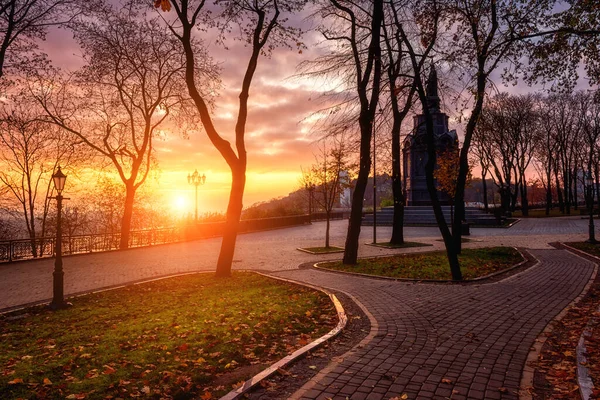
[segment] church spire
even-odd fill
[[[429,76],[427,80],[426,87],[427,104],[430,111],[440,111],[440,99],[438,95],[438,84],[437,73],[433,64],[431,64]]]

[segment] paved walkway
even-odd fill
[[[338,257],[341,255],[315,256],[300,252],[295,247],[322,246],[324,223],[264,232],[240,235],[236,250],[234,268],[260,270],[284,277],[344,291],[353,295],[371,312],[378,324],[373,340],[337,364],[332,364],[299,392],[296,397],[319,398],[386,399],[406,393],[412,398],[466,398],[481,399],[516,398],[521,374],[529,348],[548,322],[583,290],[593,271],[593,264],[564,251],[550,249],[548,242],[586,239],[587,219],[571,218],[523,220],[510,229],[474,228],[468,248],[502,244],[529,248],[540,261],[539,265],[523,273],[498,283],[467,286],[412,284],[346,276],[313,270],[299,270],[298,265],[305,262]],[[65,257],[65,294],[72,294],[160,276],[193,271],[214,270],[220,238],[117,252]],[[53,259],[0,265],[0,310],[51,298]],[[443,247],[437,228],[405,228],[406,240],[432,243],[434,249]],[[402,252],[363,245],[371,240],[372,228],[363,228],[359,256],[367,256]],[[334,221],[332,228],[332,244],[343,245],[347,226],[347,221]],[[379,240],[390,236],[390,228],[378,228]],[[422,247],[403,251],[423,251]]]
[[[353,277],[313,270],[305,270],[281,272],[275,275],[350,293],[368,309],[377,321],[378,329],[372,341],[362,348],[356,348],[344,360],[318,376],[296,394],[297,398],[308,399],[320,398],[387,399],[407,393],[410,399],[450,398],[455,399],[517,399],[521,375],[530,347],[549,321],[580,294],[594,271],[594,265],[563,250],[535,250],[531,253],[540,260],[540,265],[498,283],[468,286],[416,284]]]

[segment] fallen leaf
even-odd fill
[[[52,385],[52,381],[51,383],[50,379],[46,378],[43,379],[43,384],[46,385]]]
[[[7,383],[12,385],[16,384],[21,384],[23,383],[23,379],[19,378],[17,378],[15,379],[10,381]]]
[[[450,379],[446,378],[442,378],[441,382],[447,384],[452,384],[452,381]]]
[[[189,347],[190,346],[186,343],[185,343],[181,345],[177,348],[180,351],[186,351]]]
[[[105,369],[103,372],[104,375],[107,375],[115,373],[116,371],[115,369],[108,365],[104,365]]]
[[[205,391],[203,395],[200,398],[203,400],[208,400],[213,398],[212,394],[210,393],[212,392]]]

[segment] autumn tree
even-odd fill
[[[436,220],[445,246],[450,269],[453,280],[463,280],[458,259],[458,253],[460,249],[460,239],[456,246],[452,233],[444,217],[435,179],[435,170],[437,163],[437,150],[435,144],[433,112],[436,106],[432,104],[428,95],[433,94],[437,95],[437,73],[434,65],[430,63],[428,69],[426,67],[443,32],[442,18],[447,10],[444,5],[436,0],[413,3],[411,11],[414,16],[411,23],[405,22],[399,26],[399,31],[412,67],[414,83],[418,100],[421,106],[424,124],[417,128],[423,130],[427,153],[427,161],[425,165],[425,173],[427,188]],[[460,238],[460,224],[453,232]],[[457,182],[456,194],[461,190],[460,182]],[[461,168],[459,163],[459,179]],[[428,71],[427,81],[425,76]]]
[[[536,31],[529,31],[525,36],[533,37],[528,46],[528,67],[525,72],[525,77],[528,81],[533,82],[540,80],[545,82],[558,83],[554,88],[567,92],[571,92],[579,80],[582,65],[590,85],[597,85],[600,81],[600,55],[598,51],[598,38],[600,34],[600,3],[596,1],[583,0],[567,2],[569,6],[559,8],[559,11],[549,16],[544,22],[542,32]]]
[[[227,163],[231,171],[232,181],[227,210],[227,216],[216,269],[216,275],[221,277],[230,276],[238,229],[243,206],[243,198],[246,181],[247,155],[246,146],[246,125],[248,118],[248,102],[251,86],[261,55],[269,55],[276,46],[288,46],[298,43],[299,30],[287,25],[287,16],[299,12],[304,6],[305,2],[300,0],[258,0],[254,1],[236,0],[215,1],[210,8],[204,0],[164,0],[155,2],[156,8],[161,7],[163,11],[173,10],[175,15],[174,20],[169,22],[169,30],[178,41],[185,54],[186,81],[188,92],[195,105],[208,138]],[[239,39],[247,43],[249,50],[249,57],[243,73],[242,85],[239,91],[239,105],[234,134],[235,142],[235,149],[215,126],[206,94],[201,89],[197,68],[201,55],[192,47],[193,39],[199,31],[208,26],[220,31],[219,42],[224,44],[226,35],[234,31],[239,32]],[[165,19],[169,18],[165,12]]]
[[[303,186],[310,185],[314,188],[314,201],[325,211],[326,219],[325,247],[330,248],[330,226],[331,214],[336,204],[339,204],[340,197],[344,190],[350,186],[351,177],[355,168],[350,159],[351,155],[349,151],[344,137],[335,137],[322,140],[318,151],[315,155],[315,163],[306,170],[303,170],[302,182]]]
[[[437,164],[434,175],[439,190],[447,194],[451,201],[451,219],[452,221],[454,205],[453,202],[456,194],[458,173],[459,173],[459,149],[445,149],[437,153]],[[467,179],[467,185],[470,185],[472,178],[471,169],[470,167]]]
[[[87,19],[81,20],[73,31],[81,47],[86,65],[64,80],[42,77],[32,91],[44,108],[50,121],[64,129],[93,149],[98,157],[107,161],[118,175],[125,188],[125,197],[121,219],[120,249],[128,248],[136,191],[143,185],[154,164],[154,141],[157,134],[168,126],[172,128],[189,117],[186,106],[188,98],[185,94],[186,59],[177,40],[166,32],[156,19],[147,19],[129,9],[115,10],[108,8],[96,14],[93,20]],[[211,100],[216,82],[215,68],[199,41],[190,40],[189,47],[197,54],[198,62],[193,68],[194,72],[203,83],[200,87],[204,96]],[[179,125],[182,130],[186,125]]]

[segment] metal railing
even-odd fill
[[[143,247],[203,238],[221,235],[224,227],[224,222],[213,222],[178,228],[173,227],[160,229],[131,231],[129,237],[129,248]],[[44,238],[11,240],[7,241],[0,241],[0,263],[39,258],[54,257],[55,237],[46,237]],[[119,250],[121,233],[102,234],[63,236],[62,241],[62,255],[70,255]],[[304,224],[310,222],[308,215],[291,216],[248,220],[240,221],[239,233],[278,228]]]

